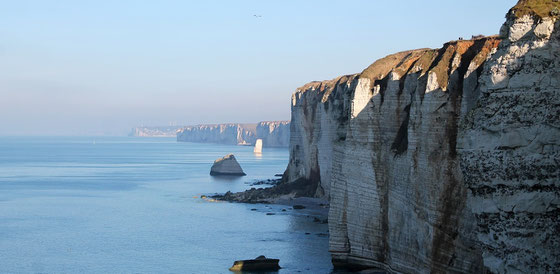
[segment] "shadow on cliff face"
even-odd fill
[[[332,193],[329,223],[331,230],[331,247],[334,265],[355,268],[373,267],[405,272],[418,270],[436,272],[451,270],[477,272],[482,271],[481,251],[474,251],[474,239],[464,238],[460,230],[464,228],[463,221],[473,220],[465,210],[467,192],[462,180],[456,148],[462,99],[465,92],[472,96],[477,88],[476,83],[487,55],[499,43],[499,39],[493,37],[469,41],[458,41],[449,43],[436,52],[429,50],[410,51],[404,54],[388,68],[377,68],[373,65],[364,72],[358,81],[370,81],[371,90],[357,90],[346,99],[353,101],[352,108],[347,109],[351,117],[346,138],[337,143],[338,151],[347,151],[337,177],[332,179]],[[357,102],[357,98],[365,96],[358,94],[369,92],[369,102]],[[419,238],[407,236],[417,234]],[[426,63],[426,55],[431,59]]]

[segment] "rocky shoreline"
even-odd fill
[[[292,182],[286,182],[282,179],[269,179],[261,181],[250,184],[253,185],[272,185],[271,187],[261,188],[252,188],[242,192],[236,192],[234,193],[229,191],[224,194],[217,194],[210,197],[218,200],[231,202],[250,203],[279,204],[283,202],[305,197],[309,199],[314,199],[308,197],[313,197],[316,189],[316,186],[300,182],[305,179],[299,179]],[[318,200],[327,201],[322,199]],[[325,205],[327,202],[323,202]]]
[[[269,186],[267,187],[252,188],[241,192],[228,192],[221,194],[208,195],[209,198],[217,201],[252,204],[271,204],[287,206],[287,209],[292,210],[300,211],[308,217],[313,217],[315,222],[326,224],[328,216],[329,205],[328,200],[321,198],[313,198],[314,189],[305,184],[298,182],[285,183],[282,179],[265,179],[250,183],[251,186]],[[281,210],[286,212],[286,209]]]

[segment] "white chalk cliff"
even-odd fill
[[[448,42],[440,49],[422,49],[397,53],[378,60],[360,74],[344,76],[328,81],[310,83],[296,90],[292,97],[292,113],[290,143],[290,158],[285,180],[289,182],[299,181],[318,185],[314,195],[330,199],[329,225],[331,254],[335,265],[359,268],[373,267],[392,272],[416,273],[553,272],[560,269],[560,145],[560,49],[559,20],[555,16],[543,16],[537,12],[525,12],[522,8],[534,0],[521,1],[508,15],[500,36]],[[550,0],[550,6],[560,5]]]
[[[468,204],[476,219],[476,238],[482,247],[484,263],[492,272],[506,273],[525,272],[560,272],[560,27],[559,20],[551,17],[541,18],[529,15],[518,17],[511,13],[508,20],[503,26],[501,36],[506,38],[487,62],[479,80],[480,88],[477,102],[471,106],[464,106],[467,113],[459,133],[458,146],[464,185],[469,188]]]
[[[239,124],[232,123],[228,124],[201,125],[185,127],[177,132],[177,141],[188,142],[217,143],[235,145],[253,145],[256,139],[256,124]]]
[[[177,126],[164,126],[160,127],[139,127],[133,128],[129,134],[129,136],[138,137],[176,137],[177,133],[177,131],[181,129],[183,127]]]
[[[255,124],[241,124],[237,123],[223,124],[207,124],[185,127],[177,131],[177,141],[185,142],[216,143],[234,145],[254,145],[257,139],[263,139],[263,147],[288,147],[289,142],[290,126],[288,121],[271,121],[269,122],[262,122]]]
[[[263,140],[263,147],[289,147],[290,125],[290,121],[267,121],[265,122],[261,122],[257,124],[256,133],[257,137]]]

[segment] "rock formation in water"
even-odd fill
[[[262,148],[263,144],[262,139],[257,139],[255,143],[255,144],[253,152],[256,153],[262,153]]]
[[[177,141],[190,142],[213,143],[236,145],[254,145],[257,139],[263,139],[263,147],[287,147],[289,142],[289,122],[285,121],[272,121],[270,122],[261,122],[257,124],[238,124],[234,123],[228,124],[201,125],[185,127],[177,132]]]
[[[132,129],[129,135],[129,136],[138,137],[174,137],[177,135],[177,131],[181,129],[183,127],[181,126],[163,126],[159,127],[137,127]]]
[[[215,161],[211,168],[210,175],[230,175],[241,176],[246,175],[233,154],[229,154]]]
[[[500,36],[448,42],[440,49],[422,49],[397,53],[378,60],[360,74],[344,76],[330,81],[313,82],[300,88],[293,94],[290,146],[290,161],[284,177],[285,184],[297,182],[314,188],[314,195],[330,199],[329,225],[330,247],[335,265],[360,268],[373,267],[392,272],[418,273],[443,272],[552,272],[560,269],[560,144],[560,91],[559,2],[528,0],[519,2],[508,14]]]

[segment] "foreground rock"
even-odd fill
[[[310,83],[298,89],[292,97],[290,160],[284,180],[306,184],[314,197],[327,197],[330,201],[329,224],[331,252],[335,266],[384,269],[389,272],[420,273],[463,273],[506,272],[545,273],[560,270],[560,95],[560,28],[558,19],[549,15],[560,7],[560,1],[521,1],[508,15],[499,37],[489,37],[448,42],[440,50],[424,49],[402,52],[378,60],[360,74],[345,76],[329,81]]]
[[[216,160],[211,168],[210,175],[216,176],[217,175],[223,175],[242,176],[246,175],[239,164],[235,158],[234,154],[229,154]]]
[[[269,259],[262,255],[252,260],[243,260],[235,261],[233,265],[229,270],[232,271],[273,271],[278,270],[282,267],[279,266],[279,259]]]

